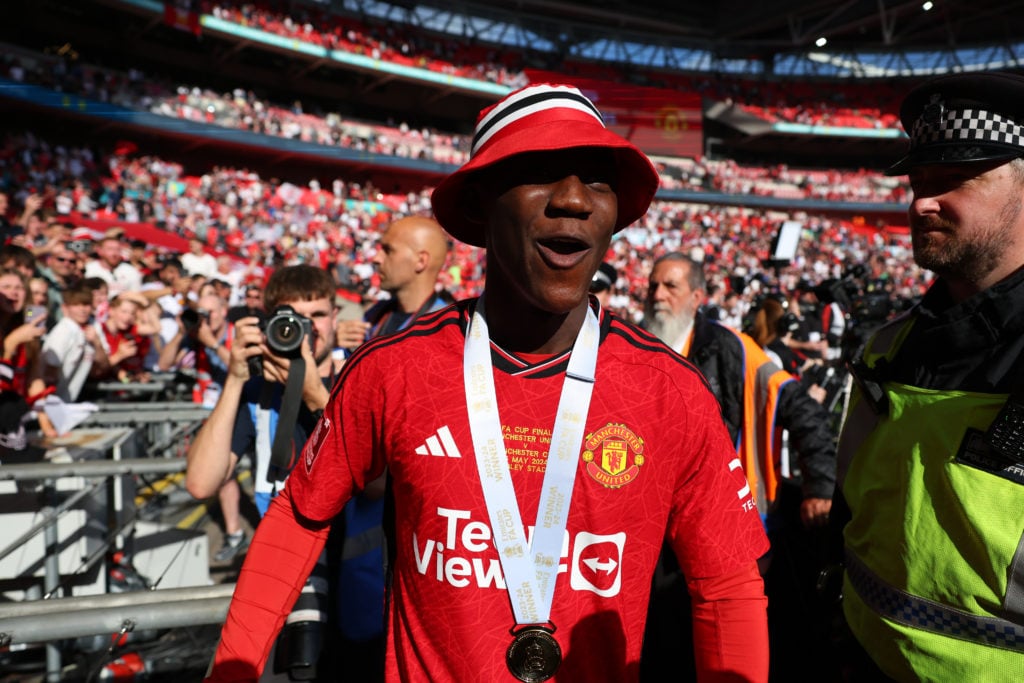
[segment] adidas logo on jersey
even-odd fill
[[[438,429],[436,433],[426,439],[425,443],[415,449],[416,454],[437,456],[444,457],[461,458],[461,454],[453,439],[447,424]]]

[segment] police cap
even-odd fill
[[[593,277],[590,287],[590,292],[597,293],[604,291],[611,288],[617,280],[617,273],[614,267],[610,264],[606,262],[602,262]]]
[[[999,72],[961,73],[936,78],[914,88],[907,96],[900,109],[901,122],[911,138],[908,154],[886,171],[886,175],[903,175],[913,167],[929,164],[955,164],[986,161],[1008,160],[1024,155],[1024,76]]]

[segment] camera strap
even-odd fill
[[[294,455],[294,432],[298,416],[298,412],[302,402],[302,390],[305,374],[305,362],[301,356],[291,359],[289,371],[284,390],[281,400],[276,428],[272,443],[270,464],[285,474],[290,471]],[[269,481],[274,481],[278,479],[273,469],[269,468],[267,476]]]

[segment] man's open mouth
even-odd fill
[[[579,252],[589,249],[589,245],[582,241],[574,238],[566,237],[556,237],[538,240],[538,243],[543,247],[555,253],[565,255],[573,254]]]

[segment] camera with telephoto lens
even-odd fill
[[[184,308],[181,313],[180,318],[182,326],[187,333],[193,332],[199,328],[203,320],[209,320],[209,312],[203,309]]]
[[[301,354],[301,348],[303,341],[307,336],[312,337],[313,331],[312,321],[308,318],[299,314],[289,305],[281,305],[276,308],[261,326],[266,339],[266,344],[274,355],[285,358],[298,358]],[[254,356],[249,359],[249,369],[251,377],[261,376],[263,372],[262,356]]]

